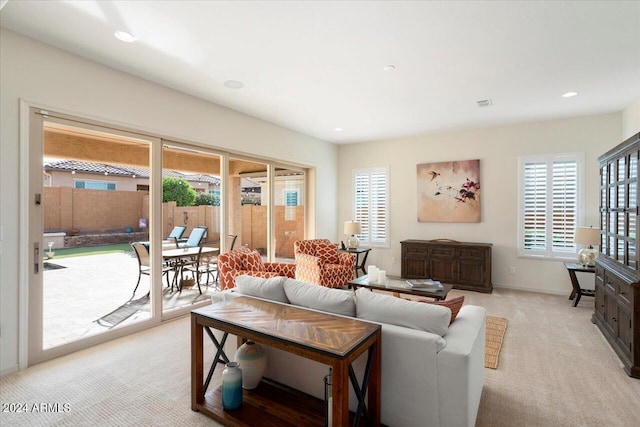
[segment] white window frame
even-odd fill
[[[518,238],[517,244],[519,257],[555,260],[575,260],[577,249],[576,244],[564,249],[553,248],[553,224],[552,220],[553,206],[553,162],[575,161],[577,166],[576,177],[576,217],[573,226],[578,227],[583,222],[584,214],[584,182],[585,156],[583,152],[569,153],[523,156],[518,158]],[[525,249],[525,165],[532,163],[546,163],[546,199],[545,226],[546,236],[544,249]]]
[[[388,167],[377,167],[379,168],[353,169],[352,180],[353,212],[352,219],[361,223],[362,234],[357,235],[360,245],[368,247],[377,247],[390,248],[390,197],[389,191],[390,185],[390,176]],[[373,227],[371,219],[373,216],[372,212],[375,207],[369,203],[367,214],[367,218],[363,218],[358,212],[357,185],[357,178],[363,175],[367,175],[369,179],[368,194],[371,195],[371,179],[372,175],[378,175],[383,174],[385,178],[384,196],[386,200],[384,207],[384,234],[373,240],[369,232]]]

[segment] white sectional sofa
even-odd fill
[[[362,288],[357,291],[331,289],[282,277],[267,279],[239,275],[236,279],[236,286],[214,297],[214,301],[244,295],[318,310],[337,315],[353,317],[382,324],[381,420],[386,426],[409,427],[423,427],[430,426],[451,427],[474,426],[482,392],[484,377],[485,324],[486,309],[477,306],[463,305],[453,323],[449,324],[451,312],[448,308],[396,298],[390,295],[371,292]],[[323,378],[328,372],[328,366],[269,347],[267,369],[264,376],[320,398],[324,394]],[[364,354],[353,364],[359,379],[363,375],[366,359]],[[232,358],[235,351],[236,340],[228,339],[226,353]],[[352,389],[350,399],[351,410],[355,410],[355,396]]]

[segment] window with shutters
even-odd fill
[[[576,247],[573,241],[576,227],[580,225],[583,213],[583,175],[584,153],[578,153],[519,157],[519,216],[518,255],[558,259],[575,259]]]
[[[389,231],[388,227],[389,221],[389,173],[388,168],[377,168],[373,169],[363,169],[354,171],[354,220],[360,222],[361,226],[361,233],[357,236],[361,245],[371,247],[375,246],[382,247],[389,247]]]

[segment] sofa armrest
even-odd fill
[[[486,323],[486,308],[470,305],[464,305],[445,336],[446,347],[438,353],[438,392],[440,400],[441,426],[475,426],[484,380],[485,341]],[[465,412],[459,409],[466,408]]]
[[[266,262],[264,263],[266,271],[271,272],[278,273],[279,276],[283,276],[291,278],[295,278],[296,264],[292,263],[274,262]]]

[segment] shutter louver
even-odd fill
[[[524,250],[546,250],[546,211],[547,195],[546,191],[547,185],[547,170],[546,163],[525,163],[524,190]]]
[[[376,169],[355,173],[355,220],[361,223],[361,232],[358,236],[359,240],[364,244],[373,245],[383,245],[387,243],[388,235],[387,225],[388,221],[388,171]]]

